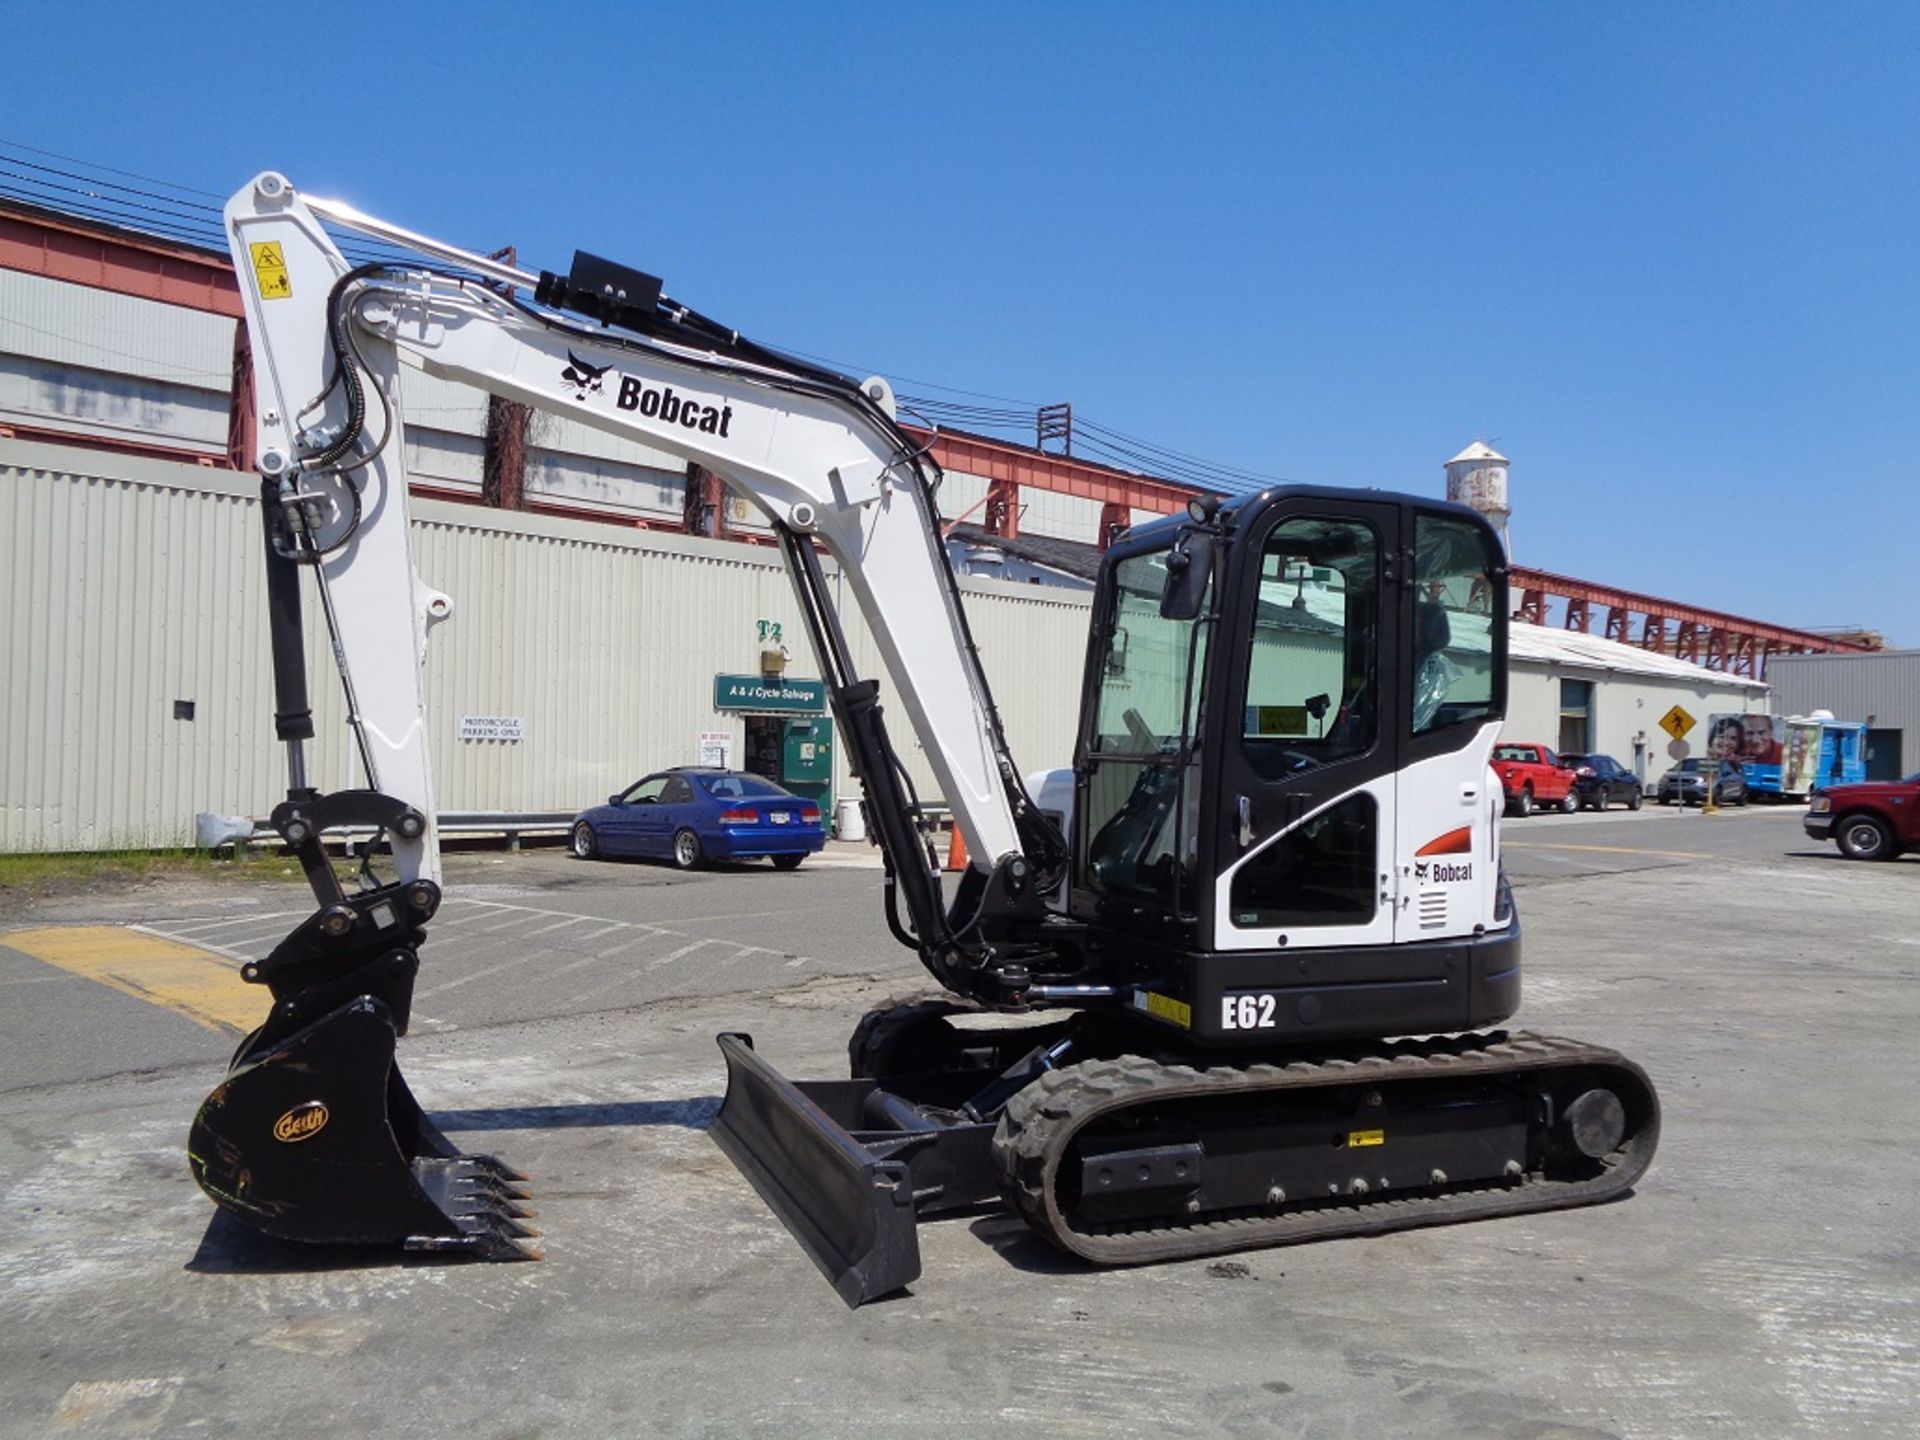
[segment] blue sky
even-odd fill
[[[1920,497],[1920,6],[1736,4],[383,6],[37,6],[11,24],[0,138],[224,194],[264,167],[429,233],[562,269],[577,245],[663,274],[670,293],[759,338],[865,370],[1036,404],[1066,399],[1079,415],[1182,452],[1284,478],[1439,493],[1442,461],[1478,435],[1510,455],[1518,561],[1795,625],[1865,624],[1920,646]]]

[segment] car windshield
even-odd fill
[[[1532,747],[1508,745],[1496,746],[1495,759],[1505,761],[1530,762],[1535,759],[1535,753]]]
[[[1680,762],[1676,769],[1678,773],[1687,774],[1698,774],[1701,768],[1701,761],[1697,758],[1689,758]]]
[[[717,799],[767,798],[788,797],[792,793],[758,776],[724,774],[697,777],[702,788],[711,796]]]

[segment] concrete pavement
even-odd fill
[[[1511,822],[1506,833],[1528,933],[1525,1024],[1619,1046],[1653,1073],[1667,1113],[1661,1154],[1634,1196],[1608,1207],[1129,1271],[1092,1271],[1064,1261],[999,1214],[922,1226],[925,1277],[906,1296],[849,1313],[704,1134],[723,1082],[712,1033],[744,1027],[794,1076],[844,1074],[844,1038],[861,1009],[920,976],[879,924],[876,875],[824,867],[777,893],[748,873],[691,884],[649,867],[580,867],[540,854],[452,877],[449,916],[477,938],[430,941],[421,1006],[448,1023],[403,1042],[403,1063],[417,1093],[465,1146],[492,1149],[534,1176],[548,1260],[487,1267],[285,1250],[219,1223],[185,1172],[180,1143],[195,1104],[217,1077],[228,1043],[178,1015],[18,953],[2,955],[9,1013],[76,1019],[75,1044],[104,1027],[104,1005],[141,1011],[139,1043],[191,1031],[157,1068],[130,1032],[77,1076],[0,1073],[1,1437],[53,1435],[679,1435],[1494,1436],[1906,1436],[1920,1389],[1920,1160],[1903,1138],[1920,1110],[1910,1080],[1920,946],[1911,925],[1920,864],[1850,865],[1804,840],[1790,811],[1715,819],[1645,812]],[[115,897],[22,918],[37,928],[116,913],[172,935],[209,920],[205,896]],[[509,943],[524,965],[423,994],[499,963]],[[625,955],[629,984],[594,993]],[[644,930],[629,953],[585,957]]]

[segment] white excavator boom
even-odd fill
[[[359,493],[322,495],[313,503],[359,507],[357,527],[317,566],[373,787],[433,816],[422,672],[428,628],[451,613],[451,601],[420,580],[410,555],[400,363],[403,353],[431,372],[626,437],[708,468],[794,536],[818,541],[841,566],[976,864],[986,868],[1022,850],[1010,793],[1019,794],[942,550],[929,468],[891,421],[892,396],[882,380],[836,390],[808,367],[750,361],[670,340],[586,328],[511,293],[540,291],[543,278],[298,194],[283,176],[265,172],[229,200],[225,216],[252,338],[257,392],[257,455],[262,474],[297,496],[343,470]],[[421,254],[421,263],[354,268],[331,240],[321,216]],[[395,842],[402,877],[438,873],[432,829],[415,842]],[[641,310],[641,297],[608,293],[605,304]],[[415,635],[411,648],[391,643],[402,617]],[[370,395],[356,403],[354,375],[358,370]],[[649,278],[608,266],[619,282]]]

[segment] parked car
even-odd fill
[[[1604,755],[1561,755],[1560,762],[1572,768],[1580,804],[1585,808],[1604,810],[1616,800],[1635,810],[1640,809],[1644,793],[1639,778],[1611,757]]]
[[[823,847],[826,838],[820,807],[757,775],[709,768],[681,767],[652,774],[577,817],[570,832],[573,854],[587,860],[601,855],[670,858],[680,869],[695,869],[710,860],[743,861],[769,857],[777,868],[792,870]]]
[[[1660,780],[1656,795],[1661,805],[1677,804],[1688,805],[1705,804],[1705,775],[1711,771],[1715,773],[1713,796],[1716,805],[1746,806],[1749,796],[1740,765],[1736,762],[1723,759],[1716,762],[1709,758],[1689,757],[1670,769]]]
[[[1580,800],[1575,785],[1575,775],[1548,746],[1529,743],[1501,743],[1495,747],[1491,763],[1501,782],[1509,810],[1516,815],[1529,815],[1539,805],[1551,806],[1571,815],[1579,808]]]
[[[1817,840],[1833,839],[1844,856],[1855,859],[1891,860],[1910,848],[1920,848],[1920,773],[1898,781],[1863,782],[1815,789],[1802,822],[1808,835]]]

